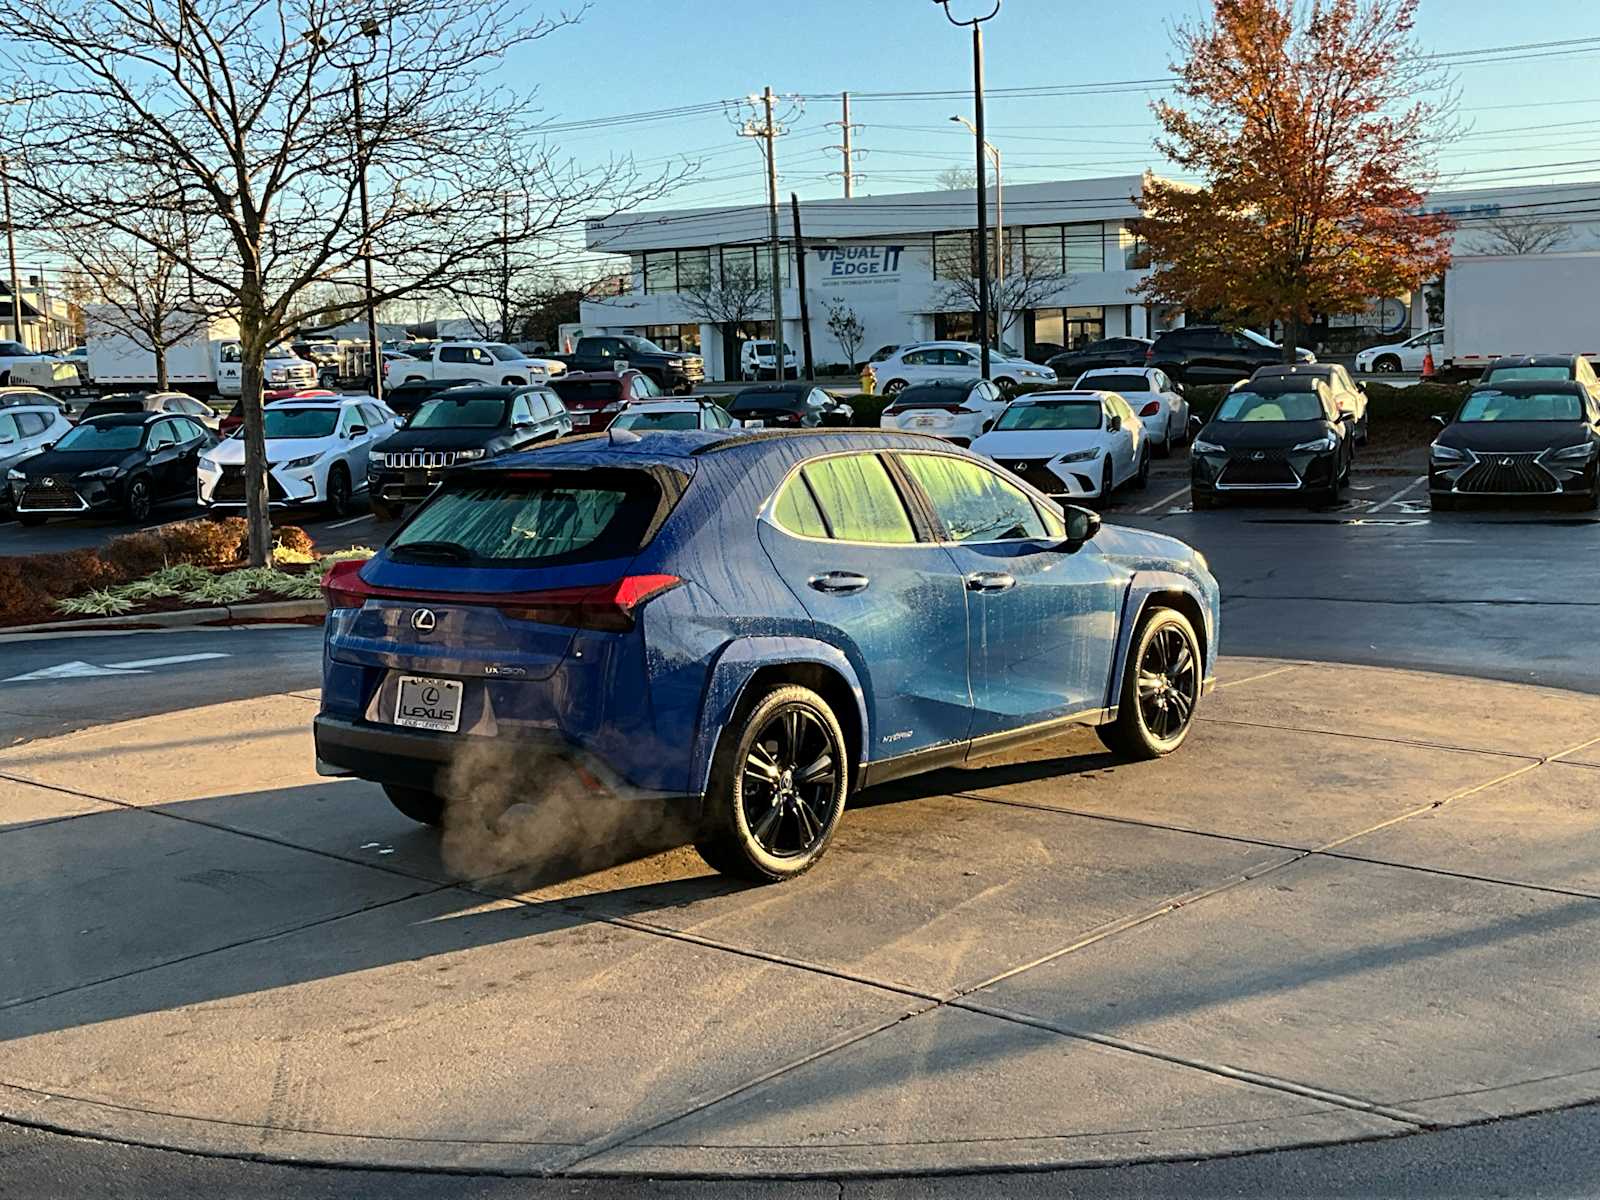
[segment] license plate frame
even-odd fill
[[[400,675],[397,682],[393,722],[396,726],[448,733],[459,732],[464,685],[461,680],[427,676]]]

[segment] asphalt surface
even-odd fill
[[[114,514],[51,519],[43,525],[25,528],[12,518],[0,518],[0,555],[50,553],[99,546],[120,534],[203,517],[206,511],[191,499],[158,505],[144,522],[134,524]],[[355,510],[343,517],[333,516],[318,507],[295,513],[273,513],[274,524],[297,525],[307,530],[322,549],[331,550],[352,545],[378,545],[396,525],[378,521],[358,498]]]

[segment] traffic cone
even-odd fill
[[[1424,379],[1431,379],[1435,374],[1435,364],[1431,353],[1431,349],[1426,349],[1422,364],[1421,377]]]

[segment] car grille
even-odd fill
[[[1536,461],[1539,455],[1535,453],[1485,454],[1462,474],[1456,484],[1456,491],[1468,493],[1492,493],[1545,494],[1560,491],[1560,483]]]
[[[457,460],[457,450],[418,450],[412,451],[386,452],[380,465],[394,469],[440,469],[454,466]]]
[[[82,511],[88,506],[74,488],[52,480],[48,485],[43,482],[31,482],[23,492],[19,504],[21,509],[57,511]]]
[[[246,503],[246,492],[244,471],[242,466],[227,466],[222,469],[222,475],[212,491],[212,503]],[[269,472],[268,481],[269,501],[281,501],[286,498],[286,494],[280,484]]]
[[[1061,479],[1046,466],[1048,459],[1008,459],[995,460],[1002,466],[1038,490],[1047,494],[1063,493],[1064,485]]]
[[[309,386],[317,382],[317,369],[314,364],[302,363],[282,368],[269,368],[267,386]]]
[[[1287,452],[1281,449],[1260,449],[1236,452],[1231,455],[1218,479],[1217,487],[1296,487],[1301,481],[1287,461]]]

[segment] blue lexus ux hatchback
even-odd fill
[[[491,749],[521,798],[535,805],[558,767],[606,802],[667,801],[685,805],[701,855],[717,870],[761,882],[803,873],[822,856],[851,792],[875,783],[972,759],[1079,723],[1093,725],[1108,748],[1131,759],[1163,756],[1183,743],[1217,661],[1218,589],[1201,554],[1167,536],[1102,525],[1092,511],[1060,507],[992,463],[944,441],[887,431],[847,430],[741,433],[691,431],[573,437],[452,474],[370,561],[339,563],[323,581],[328,603],[322,700],[314,734],[320,771],[375,780],[404,814],[431,825],[447,820],[453,761]]]

